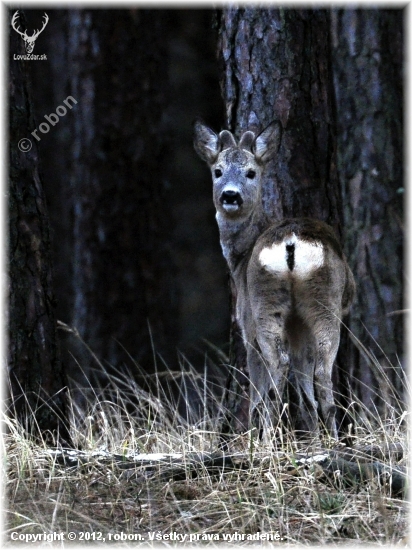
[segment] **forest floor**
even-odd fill
[[[362,479],[346,477],[335,467],[329,476],[313,461],[298,460],[303,452],[312,457],[340,445],[326,438],[321,441],[299,442],[291,432],[274,430],[263,441],[253,438],[253,432],[227,437],[224,456],[231,458],[219,463],[210,460],[222,446],[217,425],[219,415],[206,415],[204,419],[190,425],[177,416],[176,409],[137,389],[140,401],[133,415],[119,398],[101,400],[92,407],[81,426],[73,421],[71,429],[76,447],[84,450],[80,453],[71,452],[53,452],[45,441],[26,435],[18,424],[7,418],[3,457],[5,502],[3,544],[41,543],[42,547],[67,546],[85,543],[108,545],[118,543],[123,547],[150,546],[243,546],[269,544],[341,546],[345,544],[406,545],[409,526],[409,504],[405,498],[406,489],[394,491],[391,475],[377,476],[373,469]],[[387,467],[405,468],[408,460],[405,414],[397,417],[394,412],[392,420],[374,422],[361,415],[352,427],[352,441],[356,448],[376,447],[397,448],[397,454],[388,454],[383,461]]]

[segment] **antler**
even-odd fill
[[[49,18],[47,14],[45,13],[43,17],[45,18],[43,25],[41,29],[33,32],[33,34],[30,38],[33,40],[37,39],[37,38],[44,29],[48,23]]]
[[[13,16],[11,23],[14,30],[24,38],[27,37],[26,32],[22,32],[19,30],[20,26],[16,27],[15,24],[19,17],[19,14],[18,9]]]

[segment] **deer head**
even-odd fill
[[[195,149],[201,158],[206,161],[211,170],[213,183],[213,193],[214,203],[218,213],[229,219],[238,220],[247,218],[261,202],[261,178],[263,168],[267,161],[275,155],[279,146],[281,129],[279,122],[273,122],[256,136],[254,132],[248,131],[243,134],[238,143],[231,132],[224,130],[217,134],[198,120],[194,127],[194,143]]]
[[[20,31],[20,26],[15,27],[19,17],[19,13],[17,10],[13,16],[11,24],[13,28],[17,33],[21,35],[24,41],[27,53],[32,53],[35,45],[35,42],[48,23],[49,18],[45,12],[44,19],[42,29],[33,31],[33,36],[28,36],[26,31]]]

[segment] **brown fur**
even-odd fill
[[[258,410],[274,423],[278,421],[287,378],[293,384],[302,427],[312,433],[318,431],[318,401],[323,419],[330,434],[336,438],[335,406],[332,387],[332,371],[339,345],[341,320],[353,301],[355,286],[353,276],[333,230],[323,222],[308,218],[286,219],[269,226],[263,213],[261,198],[261,177],[264,164],[277,153],[280,137],[280,125],[272,122],[258,137],[252,132],[245,132],[237,145],[233,135],[226,130],[217,135],[199,121],[195,126],[195,149],[211,168],[214,186],[213,194],[223,253],[228,263],[237,292],[236,315],[247,351],[247,361],[251,384],[250,403],[250,416]],[[262,250],[270,248],[277,244],[275,267],[269,269],[260,258]],[[306,249],[322,255],[322,265],[312,264],[313,258],[304,256],[305,243],[316,245]]]

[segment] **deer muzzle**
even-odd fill
[[[243,200],[239,192],[234,190],[224,190],[220,197],[220,202],[225,211],[229,212],[233,212],[239,209],[242,204],[243,204]]]

